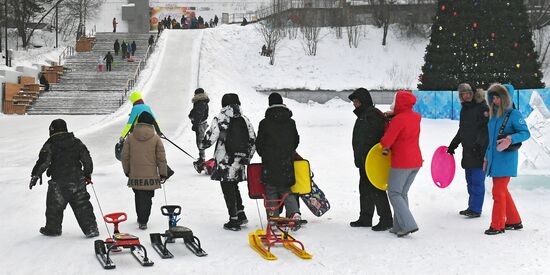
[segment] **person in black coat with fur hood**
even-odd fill
[[[299,143],[299,136],[297,131],[295,122],[292,118],[292,113],[283,103],[281,95],[277,93],[272,93],[269,97],[269,106],[265,114],[265,118],[260,122],[258,130],[258,135],[256,139],[256,149],[258,153],[262,158],[262,182],[267,186],[265,187],[267,200],[273,200],[282,199],[285,193],[289,193],[284,202],[287,218],[301,219],[296,194],[291,193],[290,189],[295,183],[294,167],[293,163],[294,155]],[[267,216],[274,217],[279,217],[279,211],[269,211]],[[272,203],[267,206],[274,206],[278,203]]]
[[[90,196],[86,189],[86,185],[91,183],[91,176],[93,169],[93,164],[88,150],[82,142],[71,133],[67,131],[67,126],[65,121],[61,119],[56,119],[51,122],[49,129],[49,138],[42,147],[37,161],[31,172],[31,180],[29,186],[31,190],[40,178],[40,184],[42,184],[42,174],[46,171],[47,176],[51,176],[51,180],[48,183],[48,188],[46,202],[46,225],[40,228],[39,232],[44,235],[49,236],[59,236],[62,232],[62,227],[63,213],[67,205],[70,204],[79,225],[84,234],[89,238],[95,237],[99,235],[96,220],[90,200]]]
[[[199,150],[199,159],[195,162],[200,171],[204,168],[205,150],[200,148],[200,145],[203,138],[208,127],[207,119],[208,119],[209,108],[208,104],[209,102],[209,98],[202,88],[197,88],[194,93],[194,97],[192,98],[193,108],[190,112],[188,116],[192,123],[192,130],[195,131],[196,137],[196,143]]]
[[[386,191],[380,190],[373,186],[366,175],[365,162],[368,153],[373,146],[380,142],[385,130],[385,119],[383,113],[378,109],[374,105],[369,91],[364,88],[359,88],[352,93],[348,98],[352,101],[355,108],[354,112],[357,116],[353,131],[352,143],[354,154],[355,166],[359,168],[360,178],[359,188],[360,198],[360,218],[356,221],[350,222],[350,226],[355,227],[371,227],[375,207],[380,218],[378,224],[371,228],[375,231],[384,231],[393,227],[393,219]]]
[[[459,212],[459,214],[472,218],[480,217],[484,200],[485,190],[485,174],[483,170],[483,163],[485,154],[488,144],[488,130],[487,126],[489,118],[489,108],[484,98],[483,90],[479,89],[474,93],[469,84],[463,83],[458,86],[459,97],[462,107],[460,114],[460,120],[458,132],[448,147],[448,154],[453,154],[460,143],[464,149],[461,164],[465,171],[468,194],[469,192],[468,208]]]

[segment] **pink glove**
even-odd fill
[[[489,162],[485,159],[483,163],[483,171],[486,172],[488,163]]]
[[[501,152],[508,148],[511,144],[512,143],[511,136],[507,136],[506,138],[497,140],[497,148],[496,146],[497,151]]]

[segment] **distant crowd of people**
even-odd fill
[[[159,33],[164,29],[199,29],[216,27],[218,25],[219,19],[216,15],[207,22],[201,15],[197,17],[193,14],[186,18],[185,15],[182,15],[179,21],[171,17],[172,16],[164,17],[157,25],[157,29]]]
[[[112,71],[112,64],[114,60],[114,57],[120,54],[122,60],[126,60],[129,62],[134,62],[133,55],[134,57],[137,50],[137,45],[135,41],[129,42],[122,40],[122,44],[116,38],[113,47],[114,52],[114,56],[113,56],[109,50],[103,58],[99,58],[98,65],[98,71]],[[151,46],[155,43],[155,39],[154,35],[150,35],[148,41],[148,45]],[[106,65],[104,69],[103,65]]]

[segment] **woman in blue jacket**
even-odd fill
[[[530,134],[527,125],[520,112],[513,108],[513,104],[510,96],[514,89],[512,85],[492,84],[488,90],[490,119],[488,123],[489,139],[489,144],[485,155],[484,168],[486,175],[493,178],[493,188],[492,192],[494,201],[492,215],[492,221],[489,229],[484,232],[488,235],[493,235],[504,233],[505,229],[514,230],[523,228],[520,216],[517,210],[514,202],[508,190],[508,184],[511,177],[517,177],[518,153],[517,149],[511,150],[516,145],[530,138]]]

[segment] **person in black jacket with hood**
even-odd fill
[[[117,38],[114,43],[114,50],[115,56],[118,56],[118,54],[120,50],[120,44]]]
[[[356,221],[350,222],[350,226],[355,227],[371,227],[375,207],[380,218],[378,224],[371,228],[375,231],[384,231],[393,227],[393,219],[386,191],[380,190],[373,186],[366,175],[365,162],[368,153],[372,147],[378,143],[384,134],[385,128],[385,119],[383,113],[374,106],[370,93],[364,88],[359,88],[352,93],[348,98],[352,101],[355,108],[354,112],[357,116],[353,131],[352,143],[354,154],[355,166],[359,168],[360,178],[359,186],[360,200],[360,218]]]
[[[63,218],[63,212],[68,203],[73,210],[79,225],[84,234],[89,238],[95,237],[99,235],[96,220],[90,200],[90,196],[86,189],[86,185],[91,183],[91,176],[93,169],[93,164],[89,152],[84,144],[77,138],[73,134],[68,132],[66,122],[61,119],[56,119],[50,124],[49,131],[50,136],[40,151],[39,158],[32,170],[29,188],[35,186],[38,180],[42,183],[42,173],[47,170],[47,175],[52,177],[48,184],[48,189],[46,203],[46,225],[40,228],[39,232],[47,236],[58,236],[62,234],[61,226]]]
[[[463,83],[458,86],[459,97],[462,107],[460,114],[460,120],[458,132],[448,147],[448,154],[453,154],[460,143],[464,149],[461,164],[465,171],[467,184],[467,188],[469,195],[468,208],[458,213],[471,218],[479,217],[482,211],[482,206],[484,201],[485,187],[485,174],[483,170],[483,165],[484,157],[488,144],[488,131],[487,126],[489,118],[489,108],[484,98],[483,90],[479,89],[474,93],[469,84]]]
[[[190,112],[188,116],[190,118],[192,125],[192,129],[196,135],[196,143],[199,150],[199,159],[194,163],[197,168],[197,171],[202,171],[204,167],[205,154],[205,150],[200,148],[200,145],[203,138],[208,127],[207,118],[208,120],[209,107],[208,105],[209,101],[209,97],[202,88],[197,88],[194,93],[194,97],[192,98],[193,108]]]
[[[262,158],[262,181],[265,185],[266,195],[267,200],[274,200],[281,199],[287,193],[284,203],[287,218],[301,219],[296,194],[290,193],[290,187],[295,184],[294,166],[293,162],[296,149],[299,143],[299,136],[296,127],[295,122],[292,118],[292,113],[283,103],[281,95],[277,93],[272,93],[269,97],[269,106],[265,114],[265,118],[260,122],[258,130],[258,135],[256,139],[256,149],[258,153]],[[279,211],[268,211],[268,216],[273,217],[279,217]],[[267,206],[272,206],[277,205],[277,203],[272,203]]]

